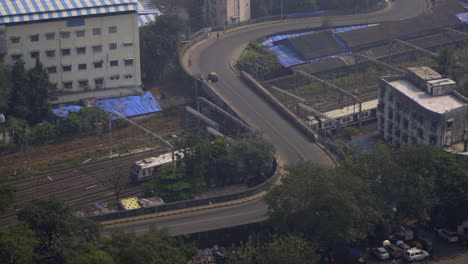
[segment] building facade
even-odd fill
[[[207,20],[209,25],[213,27],[223,26],[237,23],[249,20],[251,19],[251,11],[250,0],[208,0],[204,3],[206,3]]]
[[[143,15],[139,15],[138,11],[141,5],[137,0],[64,0],[52,2],[47,0],[20,0],[12,2],[8,0],[0,0],[0,23],[3,28],[3,42],[0,47],[4,47],[4,63],[11,64],[20,59],[24,61],[26,68],[30,68],[34,66],[37,59],[41,61],[49,75],[50,82],[54,84],[56,88],[51,94],[90,93],[106,90],[106,97],[118,96],[122,92],[112,93],[119,88],[130,88],[135,91],[141,88],[140,52],[139,47],[139,23],[150,22],[152,14],[147,12]]]
[[[465,140],[466,136],[468,105],[468,99],[454,91],[456,83],[449,79],[445,78],[430,68],[424,67],[408,68],[408,75],[382,77],[379,86],[378,125],[379,133],[383,139],[397,146],[405,144],[416,144],[431,145],[441,147],[447,147]]]

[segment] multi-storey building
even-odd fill
[[[420,144],[447,147],[459,142],[463,142],[466,138],[468,106],[468,99],[454,91],[456,83],[427,67],[408,68],[407,75],[382,77],[379,86],[378,127],[380,135],[387,141],[398,146],[402,144]]]
[[[250,0],[208,0],[205,2],[206,6],[206,14],[207,20],[209,25],[214,27],[221,26],[242,22],[251,19],[251,11]]]
[[[106,97],[117,96],[123,93],[116,88],[137,90],[141,88],[141,80],[139,38],[139,23],[149,22],[156,15],[149,12],[139,16],[138,10],[142,7],[137,0],[60,0],[56,1],[44,0],[0,0],[0,30],[3,34],[4,59],[5,64],[12,64],[17,60],[22,59],[25,63],[26,68],[32,68],[37,58],[42,62],[49,75],[49,80],[57,86],[53,94],[87,93],[106,90]]]

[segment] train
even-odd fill
[[[174,161],[184,158],[184,150],[179,150],[177,151],[164,153],[160,155],[154,157],[150,157],[137,161],[131,166],[130,170],[130,174],[133,181],[138,183],[146,181],[152,179],[157,173],[158,169],[165,165],[169,164],[173,162],[173,154],[174,156]]]
[[[360,122],[367,122],[372,120],[377,119],[377,113],[378,99],[367,101],[362,103],[361,117],[359,117],[359,105],[353,105],[323,113],[326,116],[330,118],[338,121],[340,127],[347,126],[351,126],[356,124]],[[333,130],[337,129],[337,124],[329,120],[321,118],[321,124],[319,128],[319,122],[315,116],[306,116],[306,124],[310,126],[313,130]]]

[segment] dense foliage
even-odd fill
[[[200,193],[208,187],[222,186],[230,184],[243,183],[258,180],[263,180],[274,171],[274,156],[275,152],[274,147],[257,133],[251,133],[232,143],[223,138],[218,138],[211,142],[195,137],[189,137],[186,142],[181,143],[180,147],[184,153],[184,158],[177,161],[176,164],[168,166],[158,171],[158,176],[145,185],[144,189],[147,196],[160,196],[167,202],[189,199]]]
[[[290,166],[282,185],[274,188],[268,195],[267,201],[270,207],[270,215],[275,227],[279,233],[299,233],[323,246],[329,246],[345,243],[352,243],[361,241],[369,235],[373,234],[383,226],[395,228],[411,219],[425,220],[431,218],[435,226],[454,228],[468,217],[468,159],[451,154],[439,149],[423,146],[406,146],[400,149],[394,149],[385,145],[379,145],[375,153],[363,154],[355,154],[337,168],[323,168],[309,162]],[[377,234],[385,238],[388,234]]]
[[[285,70],[278,61],[276,55],[267,48],[256,41],[251,41],[246,49],[238,61],[237,65],[240,70],[245,71],[256,76],[257,78],[262,80],[275,78],[281,75]]]
[[[151,82],[164,80],[169,73],[180,69],[178,53],[178,46],[180,42],[180,34],[184,32],[184,21],[177,16],[173,15],[170,16],[164,15],[159,17],[155,22],[140,29],[140,46],[142,73],[143,80],[147,82]]]

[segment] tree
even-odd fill
[[[22,225],[18,225],[18,226],[0,231],[0,262],[6,264],[26,264],[34,262],[35,258],[34,250],[38,244],[38,241],[33,232]]]
[[[300,264],[317,263],[317,256],[314,254],[315,250],[311,243],[303,238],[299,236],[291,235],[287,235],[283,237],[274,237],[274,239],[263,247],[258,257],[259,261],[259,264]]]
[[[150,82],[163,80],[169,71],[180,68],[177,50],[180,40],[179,34],[184,31],[184,22],[177,16],[170,16],[164,15],[157,18],[156,23],[153,23],[140,29],[140,41],[141,61],[143,76],[143,80]]]
[[[183,200],[191,199],[197,191],[190,182],[189,182],[183,169],[172,164],[166,166],[159,169],[157,177],[154,178],[149,182],[144,185],[144,191],[147,196],[159,196],[163,198],[167,202],[171,202]]]
[[[296,164],[287,168],[287,173],[281,186],[274,187],[272,191],[268,193],[266,200],[269,207],[269,214],[273,225],[280,232],[304,234],[309,240],[319,242],[323,247],[354,242],[363,239],[379,219],[379,214],[372,201],[370,192],[362,181],[353,175],[344,172],[337,169],[320,167],[311,163],[311,162]]]
[[[44,121],[40,123],[39,123],[34,126],[32,130],[33,140],[34,143],[42,144],[50,141],[55,139],[55,138],[57,134],[57,127],[45,121]]]
[[[188,259],[193,256],[193,249],[189,251],[186,247],[192,247],[192,246],[179,243],[176,239],[170,237],[163,233],[156,231],[150,231],[150,232],[141,237],[119,233],[113,234],[110,242],[106,251],[112,254],[117,263],[152,263],[156,264],[161,263],[185,264]],[[185,255],[189,252],[189,256]]]
[[[0,184],[0,212],[4,211],[5,209],[9,207],[14,200],[14,195],[15,189],[13,186],[5,184]]]
[[[111,264],[115,262],[111,255],[107,252],[99,248],[92,244],[86,244],[83,249],[77,250],[72,250],[68,251],[66,255],[67,263],[74,264]]]
[[[455,59],[454,54],[452,50],[447,48],[443,48],[439,49],[438,54],[436,60],[438,65],[437,68],[438,72],[442,74],[447,76],[452,77],[452,74],[453,68],[455,64]]]
[[[30,115],[31,108],[29,110],[28,83],[27,74],[22,60],[17,60],[13,65],[11,73],[11,79],[12,83],[11,90],[11,94],[9,103],[9,107],[10,111],[9,114],[21,119],[27,119]]]
[[[10,112],[9,111],[9,103],[11,91],[11,83],[10,72],[8,68],[2,63],[0,63],[0,113]]]
[[[189,15],[189,19],[190,23],[189,22],[190,30],[193,32],[199,30],[204,27],[206,26],[205,20],[203,12],[204,0],[189,0],[185,3],[188,5],[187,10]]]
[[[233,169],[236,176],[241,178],[256,177],[263,177],[273,172],[275,149],[273,145],[262,137],[260,133],[251,133],[246,135],[232,145],[229,153],[231,162],[233,163]],[[240,179],[234,179],[235,182]]]
[[[63,249],[67,247],[70,248],[76,247],[95,240],[99,235],[99,227],[96,223],[84,218],[79,218],[73,215],[71,209],[63,202],[55,198],[48,198],[44,200],[33,200],[31,204],[24,208],[18,215],[18,219],[26,225],[30,229],[35,232],[40,242],[39,251],[46,259],[54,259],[58,261],[64,260]]]
[[[27,119],[29,123],[33,125],[38,123],[47,118],[50,112],[50,106],[48,102],[48,96],[49,92],[52,88],[52,85],[49,81],[49,77],[43,66],[41,62],[37,59],[34,67],[29,70],[27,74],[28,76],[28,87],[27,97],[28,107],[30,111],[30,114]]]

